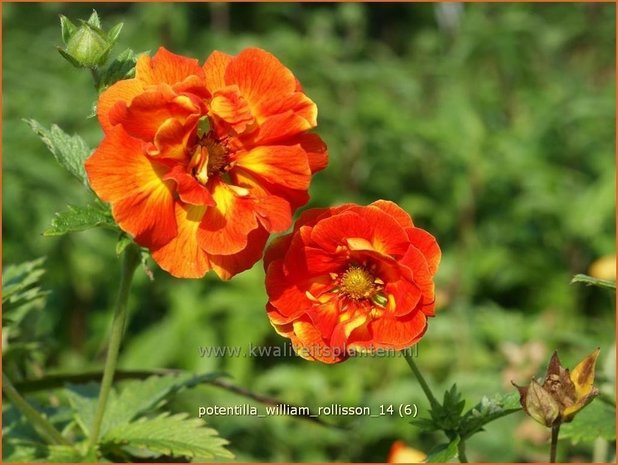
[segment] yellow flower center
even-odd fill
[[[352,264],[343,275],[341,279],[341,291],[353,299],[360,299],[372,297],[375,289],[374,283],[375,279],[365,268],[353,265]]]

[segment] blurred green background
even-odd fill
[[[101,368],[118,276],[114,234],[100,229],[53,239],[41,236],[56,211],[87,201],[82,186],[62,169],[21,118],[34,118],[47,126],[56,122],[67,132],[81,134],[93,148],[102,136],[96,120],[88,117],[96,95],[89,73],[72,68],[53,48],[61,43],[58,14],[86,19],[96,7],[106,28],[122,20],[125,24],[116,50],[155,51],[159,46],[203,60],[214,48],[233,54],[250,45],[266,48],[292,69],[320,110],[318,131],[329,146],[331,165],[313,179],[310,207],[349,202],[368,203],[380,197],[396,201],[413,216],[415,223],[435,234],[443,250],[443,261],[437,277],[438,311],[419,347],[418,363],[438,392],[456,382],[472,405],[486,394],[511,391],[510,379],[523,383],[533,375],[540,376],[555,347],[568,367],[600,345],[600,385],[614,396],[615,299],[603,290],[568,284],[573,274],[586,272],[597,258],[615,254],[615,5],[611,4],[165,4],[3,4],[3,265],[47,256],[44,286],[52,291],[37,331],[48,335],[42,355],[22,369],[24,376]],[[132,314],[120,361],[122,368],[180,368],[198,372],[223,369],[241,387],[313,408],[338,403],[354,406],[417,402],[422,416],[428,405],[402,358],[358,358],[332,367],[295,358],[200,358],[198,346],[281,346],[286,342],[271,329],[265,311],[262,263],[224,284],[213,277],[192,281],[174,279],[154,267],[154,283],[139,272],[130,302]],[[227,438],[238,461],[383,461],[397,438],[424,452],[446,438],[421,433],[402,418],[329,417],[325,421],[349,428],[346,432],[292,418],[219,417],[208,420]],[[519,413],[498,421],[468,442],[468,457],[474,461],[525,461],[546,460],[548,432]],[[173,408],[197,413],[197,406],[242,404],[246,399],[214,387],[201,387],[180,395]],[[564,442],[563,457],[573,460],[591,460],[594,444]]]

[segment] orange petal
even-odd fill
[[[219,89],[226,86],[225,80],[224,78],[226,69],[233,58],[232,56],[215,50],[207,59],[203,67],[207,89],[208,88],[212,94]]]
[[[176,203],[175,209],[176,221],[178,226],[176,235],[168,244],[152,252],[153,258],[161,268],[178,278],[199,278],[203,276],[211,269],[207,254],[202,250],[197,241],[197,232],[206,207],[193,206]]]
[[[160,127],[170,118],[178,119],[181,124],[191,115],[199,115],[200,111],[199,102],[184,95],[176,95],[168,85],[161,85],[143,93],[133,99],[130,105],[119,104],[114,107],[110,114],[110,121],[114,124],[121,123],[129,135],[148,141],[152,141]]]
[[[200,206],[215,206],[215,203],[209,190],[201,184],[191,175],[186,171],[186,167],[181,164],[176,164],[166,173],[163,179],[168,180],[173,180],[176,184],[176,191],[182,201],[188,204]]]
[[[289,145],[293,143],[298,143],[299,141],[295,139],[289,142],[288,139],[297,137],[312,127],[305,119],[289,110],[288,112],[268,117],[260,124],[258,133],[253,144],[260,145],[273,145],[279,143]]]
[[[412,245],[421,251],[426,258],[430,274],[435,274],[441,259],[441,251],[434,236],[422,229],[418,228],[411,228],[406,230]]]
[[[322,338],[319,330],[310,322],[305,319],[294,321],[293,326],[294,333],[291,337],[293,344],[298,346],[296,349],[298,354],[302,357],[311,360],[318,360],[329,364],[341,362],[347,358],[347,354],[337,347],[329,347]]]
[[[328,157],[327,146],[317,134],[303,134],[300,138],[300,144],[307,154],[310,167],[312,173],[315,173],[325,168],[328,164]]]
[[[167,167],[150,161],[144,154],[142,142],[128,136],[119,126],[111,129],[93,155],[87,160],[85,165],[91,186],[101,199],[112,203],[112,213],[121,228],[133,236],[139,244],[150,248],[160,246],[168,242],[176,233],[176,226],[174,217],[173,194],[169,184],[162,179]]]
[[[331,216],[320,221],[318,221],[311,232],[311,237],[313,241],[325,250],[333,253],[338,247],[347,246],[349,238],[364,238],[366,239],[371,237],[371,229],[362,216],[353,211],[347,211],[340,214]]]
[[[308,129],[317,126],[317,116],[318,112],[317,105],[311,99],[301,92],[295,92],[286,96],[271,96],[271,98],[263,102],[263,107],[270,115],[274,115],[291,112],[303,119],[306,123]]]
[[[197,60],[178,55],[170,52],[161,46],[156,54],[151,58],[145,54],[139,57],[136,64],[136,77],[146,85],[165,83],[172,85],[185,80],[188,77],[194,75],[203,78],[204,73]]]
[[[210,113],[227,123],[239,134],[245,131],[248,126],[254,124],[255,121],[246,101],[239,93],[238,86],[227,86],[218,90],[213,94],[213,98],[210,102]]]
[[[235,275],[252,267],[262,256],[265,245],[269,235],[263,228],[259,226],[248,234],[247,245],[244,249],[237,253],[229,255],[211,255],[210,260],[213,270],[218,274],[221,279],[227,280]]]
[[[404,228],[411,228],[414,226],[411,218],[409,214],[395,203],[391,201],[385,200],[377,200],[369,205],[380,209],[392,217]]]
[[[277,185],[281,185],[292,189],[303,190],[308,189],[311,178],[311,173],[305,153],[299,146],[260,146],[239,155],[236,164],[237,167],[247,170],[270,183]]]
[[[264,267],[266,271],[273,260],[278,260],[283,258],[289,247],[292,239],[292,233],[287,235],[278,237],[273,240],[272,241],[266,250],[264,256]]]
[[[198,240],[203,250],[212,255],[228,255],[238,253],[247,247],[249,232],[257,228],[257,223],[250,199],[239,196],[236,191],[216,177],[208,185],[216,205],[207,209],[203,217],[198,233]]]
[[[397,319],[386,317],[376,319],[369,323],[369,328],[373,335],[373,340],[376,346],[400,350],[408,347],[421,338],[427,328],[427,322],[424,313],[418,311]]]
[[[298,286],[290,283],[284,273],[282,260],[277,260],[270,265],[265,280],[265,284],[269,298],[270,304],[274,306],[281,315],[286,317],[287,322],[299,317],[313,304],[307,297],[305,291],[300,289]]]
[[[273,114],[269,107],[275,100],[286,98],[294,93],[296,88],[296,81],[291,71],[281,64],[279,60],[269,53],[257,48],[250,48],[243,51],[231,60],[225,71],[225,81],[227,85],[235,84],[239,87],[241,95],[247,100],[254,116],[260,122],[266,117]]]
[[[135,79],[120,80],[101,93],[97,105],[97,115],[104,132],[109,131],[114,124],[110,123],[109,116],[110,111],[118,102],[122,102],[126,105],[129,105],[133,98],[143,92],[143,85],[139,80]]]

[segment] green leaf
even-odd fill
[[[465,414],[461,422],[459,430],[462,437],[465,439],[482,430],[483,426],[490,422],[502,417],[520,410],[519,395],[516,391],[508,394],[498,394],[490,398],[486,396]]]
[[[143,380],[133,380],[123,383],[120,394],[112,390],[109,397],[105,416],[101,428],[101,435],[114,426],[130,421],[163,405],[167,400],[180,391],[221,376],[217,373],[209,373],[201,375],[153,376]],[[76,421],[86,435],[90,435],[90,429],[94,421],[96,407],[100,386],[94,383],[89,383],[84,385],[69,385],[65,391],[70,404],[75,411]]]
[[[233,458],[232,454],[223,447],[228,443],[225,439],[219,437],[214,429],[206,428],[203,420],[196,418],[188,418],[186,414],[171,415],[165,413],[155,418],[144,418],[135,422],[116,425],[101,438],[101,449],[104,451],[112,448],[127,447],[157,455],[206,459],[217,457],[228,458]]]
[[[574,444],[580,442],[591,442],[598,438],[602,438],[609,441],[614,441],[616,438],[616,432],[615,409],[597,400],[593,402],[576,415],[572,422],[566,423],[561,426],[559,438],[564,439],[569,438]]]
[[[37,463],[76,463],[83,462],[83,458],[74,447],[61,445],[48,445],[35,442],[18,440],[9,440],[3,444],[3,462],[10,463],[39,462]]]
[[[45,270],[42,268],[45,258],[40,258],[35,260],[22,263],[18,265],[10,265],[4,268],[2,278],[2,283],[3,327],[6,328],[18,323],[34,308],[36,304],[41,302],[48,292],[42,290],[38,285],[39,281]]]
[[[120,235],[116,244],[116,253],[117,255],[121,255],[128,246],[133,243],[133,239],[124,233],[120,234]]]
[[[108,31],[108,39],[110,43],[114,43],[117,39],[123,27],[123,23],[118,23]]]
[[[88,24],[99,29],[101,29],[101,24],[100,19],[96,10],[93,10],[92,14],[91,15],[87,21]]]
[[[64,15],[60,15],[61,29],[62,39],[64,44],[66,45],[73,34],[77,31],[77,27]]]
[[[571,284],[576,283],[583,283],[589,286],[593,286],[616,290],[616,282],[612,281],[595,278],[584,274],[576,274],[571,281]]]
[[[44,236],[57,236],[66,234],[72,232],[82,231],[97,227],[105,227],[117,229],[116,223],[114,221],[108,208],[99,202],[93,202],[85,206],[73,206],[69,205],[67,211],[56,213],[51,222],[51,227],[44,232]]]
[[[128,79],[133,77],[135,73],[135,66],[137,58],[136,54],[131,49],[127,49],[120,54],[103,70],[100,73],[97,85],[100,91],[120,80]]]
[[[449,443],[440,445],[432,449],[429,453],[425,461],[428,463],[445,463],[450,461],[458,456],[458,446],[460,441],[460,437],[456,437]]]
[[[42,126],[34,119],[26,119],[25,121],[31,128],[43,141],[59,163],[68,171],[82,182],[85,186],[89,186],[84,166],[84,162],[89,156],[91,151],[82,138],[76,135],[71,136],[62,131],[57,125],[52,125],[50,131]]]

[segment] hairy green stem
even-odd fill
[[[466,454],[465,447],[465,443],[463,439],[460,439],[459,443],[458,444],[458,457],[460,462],[463,463],[468,463],[468,460]]]
[[[550,463],[556,463],[557,447],[559,432],[561,423],[558,423],[552,426],[551,435],[550,458]]]
[[[24,399],[14,387],[7,375],[3,371],[2,376],[2,391],[10,401],[33,425],[39,434],[50,444],[67,445],[71,444],[36,410]]]
[[[127,303],[131,284],[134,272],[140,260],[140,253],[139,249],[136,245],[132,244],[125,249],[123,257],[120,286],[113,317],[111,333],[109,344],[95,416],[90,435],[88,444],[90,449],[94,448],[98,440],[107,402],[112,385],[122,338],[127,318]]]
[[[406,350],[402,351],[402,352],[408,364],[418,381],[420,385],[432,408],[441,406],[433,394],[429,386],[422,375],[419,369],[414,361],[413,356]]]

